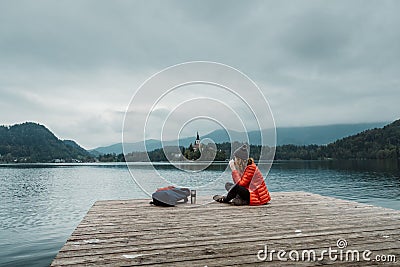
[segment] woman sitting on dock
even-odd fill
[[[269,202],[271,198],[263,177],[260,171],[256,165],[253,159],[248,157],[249,153],[247,144],[242,146],[234,152],[234,161],[233,159],[228,163],[232,171],[232,177],[235,184],[228,183],[224,186],[228,191],[227,196],[216,195],[212,198],[217,202],[224,203],[231,203],[235,205],[263,205]]]

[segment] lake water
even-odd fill
[[[125,164],[51,165],[0,165],[0,230],[0,266],[48,266],[94,202],[98,200],[117,199],[148,198],[135,183]],[[400,170],[398,161],[295,161],[285,162],[275,162],[266,180],[270,191],[306,191],[375,205],[400,210]],[[155,167],[160,174],[179,184],[194,185],[200,181],[208,180],[212,182],[215,177],[222,177],[221,182],[230,179],[229,174],[224,172],[226,164],[217,164],[205,171],[189,174],[178,170],[167,164],[160,164]],[[136,164],[132,168],[143,177],[152,176],[151,166]],[[212,189],[208,188],[203,194],[213,194]]]

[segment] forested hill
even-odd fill
[[[344,159],[396,159],[400,158],[400,120],[397,120],[392,123],[387,125],[382,128],[378,128],[367,130],[362,132],[336,141],[325,146],[310,145],[308,146],[301,146],[285,145],[277,147],[276,154],[276,159],[323,159],[327,158]]]
[[[27,123],[18,124],[11,126],[0,126],[0,162],[55,162],[92,161],[92,156],[87,151],[71,140],[60,140],[49,130],[44,126],[36,123],[26,122]]]
[[[392,123],[387,125],[382,128],[378,128],[364,131],[358,134],[338,140],[326,147],[332,158],[398,158],[400,150],[400,119]]]

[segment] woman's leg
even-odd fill
[[[225,188],[227,192],[228,191],[230,190],[233,185],[234,187],[234,183],[228,182],[225,184]]]
[[[238,195],[240,196],[240,198],[246,201],[249,201],[250,199],[250,194],[247,188],[244,187],[237,184],[235,184],[230,190],[224,200],[224,202],[228,202],[233,199]]]

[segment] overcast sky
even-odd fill
[[[277,126],[301,126],[346,123],[389,121],[399,118],[400,82],[400,1],[214,1],[98,1],[21,1],[0,1],[0,124],[8,125],[28,121],[44,124],[61,139],[73,139],[86,149],[121,142],[123,115],[134,92],[151,75],[169,66],[186,61],[201,60],[220,62],[239,69],[255,81],[269,101]]]

